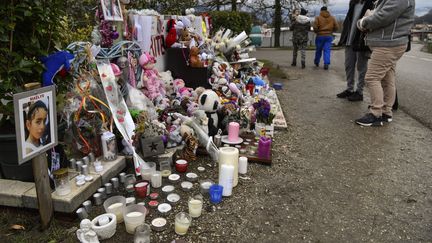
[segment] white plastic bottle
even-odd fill
[[[222,163],[221,168],[219,174],[219,184],[223,186],[223,191],[222,195],[225,196],[230,196],[232,195],[232,191],[233,185],[234,175],[235,169],[233,165],[223,164]]]

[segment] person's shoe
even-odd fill
[[[346,98],[350,101],[354,102],[359,101],[363,101],[363,95],[358,92],[355,92],[353,93],[349,96]]]
[[[360,118],[356,120],[355,119],[356,124],[363,126],[368,126],[366,127],[375,126],[383,126],[383,122],[381,117],[377,117],[375,116],[371,113],[367,113],[367,114]]]
[[[316,67],[319,67],[319,63],[314,63]]]
[[[305,61],[303,61],[301,62],[302,68],[303,69],[305,69]]]
[[[352,95],[354,92],[348,90],[344,90],[344,91],[338,94],[337,93],[337,98],[346,98]]]
[[[329,69],[329,65],[327,64],[324,65],[324,70],[328,70]]]
[[[392,116],[388,115],[384,113],[382,115],[382,121],[385,122],[389,123],[392,122]]]
[[[296,66],[296,62],[294,62],[290,65],[292,66]]]

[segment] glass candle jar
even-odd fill
[[[187,232],[189,227],[190,227],[192,220],[191,216],[187,213],[183,212],[179,212],[175,217],[175,233],[179,235],[185,235]]]
[[[68,171],[66,168],[62,168],[53,172],[54,181],[55,185],[55,190],[57,195],[62,196],[69,194],[71,192],[70,179],[69,181]]]

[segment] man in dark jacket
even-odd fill
[[[317,35],[315,43],[316,45],[316,49],[314,63],[318,68],[320,61],[323,52],[324,54],[324,69],[327,70],[330,64],[331,51],[331,47],[333,39],[333,32],[337,31],[338,25],[336,19],[329,12],[325,6],[321,8],[320,15],[315,18],[314,25],[314,30]]]
[[[294,15],[294,18],[290,21],[292,21],[291,27],[290,27],[293,32],[293,40],[292,38],[293,46],[293,55],[292,66],[296,66],[297,60],[297,54],[299,49],[301,53],[301,64],[303,69],[305,68],[306,50],[310,28],[311,27],[310,20],[306,15],[308,10],[302,8],[299,15]]]
[[[370,54],[370,50],[364,43],[364,34],[360,31],[358,29],[356,25],[358,20],[364,16],[367,10],[373,9],[373,0],[351,0],[349,4],[349,9],[346,17],[344,21],[339,45],[345,45],[345,70],[347,82],[347,89],[337,95],[338,98],[346,98],[350,101],[363,101],[363,91],[365,76],[367,69],[367,64]],[[355,91],[355,72],[357,66],[358,76],[357,88]]]
[[[368,64],[368,68],[365,79],[371,98],[370,112],[361,118],[356,120],[356,123],[363,126],[382,126],[384,122],[392,122],[392,106],[395,101],[395,75],[396,63],[402,56],[406,50],[409,36],[414,20],[415,4],[415,0],[378,0],[372,13],[367,12],[364,17],[357,22],[358,28],[363,31],[367,31],[366,44],[371,48],[372,52],[371,58]]]

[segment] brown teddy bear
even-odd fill
[[[190,48],[190,66],[193,67],[204,67],[204,66],[198,55],[199,55],[199,48],[194,46]]]

